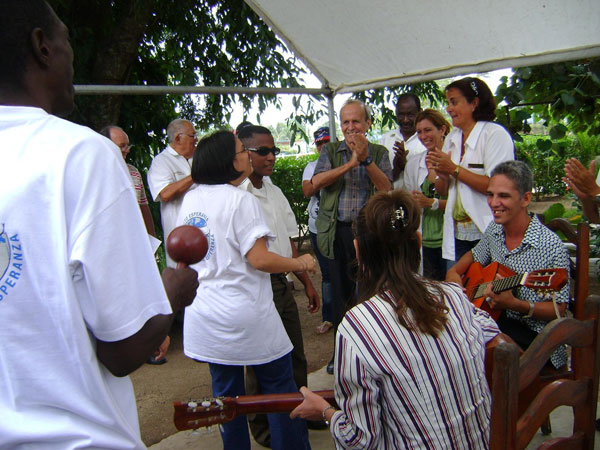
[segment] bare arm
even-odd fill
[[[166,203],[182,195],[192,186],[193,182],[191,175],[189,175],[184,178],[180,180],[170,184],[161,190],[160,195],[159,193],[160,200]]]
[[[307,273],[305,272],[294,272],[294,275],[300,280],[303,285],[305,289],[305,293],[308,299],[308,308],[309,312],[314,313],[318,311],[320,306],[320,299]],[[296,245],[290,237],[290,243],[292,251],[292,255],[295,259],[299,256]]]
[[[466,252],[455,265],[449,269],[446,275],[446,282],[452,282],[456,283],[460,286],[464,286],[463,285],[461,277],[467,271],[469,267],[474,261],[473,256],[471,251]]]
[[[304,180],[302,183],[302,187],[303,195],[307,198],[309,198],[314,195],[318,192],[318,189],[316,189],[312,182],[312,180]]]
[[[296,258],[289,258],[283,257],[275,253],[268,251],[266,243],[266,239],[263,237],[258,239],[246,255],[249,263],[256,269],[265,272],[271,273],[292,272],[315,271],[315,265],[313,257],[307,254]]]
[[[98,358],[112,374],[118,377],[126,376],[141,366],[154,351],[161,346],[170,329],[174,314],[168,315],[157,315],[149,319],[137,333],[123,340],[112,342],[98,340],[96,351]],[[187,267],[180,269],[172,269],[168,268],[163,271],[162,278],[173,312],[180,310],[192,303],[195,297],[198,285],[197,272]]]
[[[358,166],[359,164],[356,153],[352,151],[352,155],[349,161],[344,164],[340,166],[318,174],[313,176],[311,181],[313,186],[315,190],[320,190],[334,183],[347,172],[353,168]]]
[[[427,163],[432,165],[440,176],[439,185],[439,191],[441,195],[445,195],[447,192],[447,186],[445,191],[442,184],[442,176],[454,176],[457,167],[459,171],[456,177],[457,182],[459,181],[467,185],[476,191],[481,193],[486,194],[489,183],[489,177],[486,175],[480,175],[470,171],[469,170],[454,163],[451,158],[451,154],[447,154],[437,150],[427,154]],[[438,183],[436,183],[436,190],[438,187]]]
[[[491,282],[486,289],[485,294],[488,299],[489,306],[493,309],[507,309],[521,313],[523,316],[529,313],[530,306],[527,301],[517,298],[513,294],[510,290],[495,294],[491,289]],[[535,302],[533,311],[531,317],[539,320],[550,321],[557,318],[552,300],[543,302]],[[561,303],[557,305],[561,318],[565,315],[566,303]]]
[[[392,185],[389,179],[374,162],[365,167],[367,174],[371,180],[377,191],[388,191],[392,189]]]
[[[146,229],[148,233],[149,234],[155,237],[156,237],[156,234],[153,220],[149,206],[146,204],[139,204],[140,208]]]

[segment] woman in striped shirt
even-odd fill
[[[291,413],[292,417],[327,420],[337,448],[425,448],[488,449],[491,398],[484,371],[484,345],[499,333],[497,325],[486,313],[473,307],[457,285],[437,282],[420,277],[417,272],[420,261],[419,211],[409,193],[400,190],[378,193],[366,204],[354,224],[355,240],[358,262],[359,304],[346,313],[336,337],[335,396],[341,410],[337,410],[320,397],[303,387],[304,402]]]

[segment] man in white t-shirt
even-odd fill
[[[417,137],[415,120],[417,115],[421,110],[421,104],[419,98],[414,94],[410,93],[406,93],[398,96],[396,107],[396,116],[399,127],[386,133],[379,141],[379,144],[385,146],[388,150],[388,154],[393,171],[393,185],[394,189],[402,189],[404,186],[404,169],[408,160],[427,150]]]
[[[167,133],[169,144],[163,151],[154,158],[148,173],[148,183],[151,194],[154,201],[160,201],[161,211],[161,221],[163,229],[163,237],[165,242],[176,223],[183,196],[193,185],[191,174],[191,165],[192,159],[198,139],[194,127],[189,121],[182,119],[175,119],[167,126]],[[175,268],[175,263],[167,254],[167,265]]]
[[[280,188],[262,178],[272,176],[276,156],[280,151],[275,145],[273,136],[267,128],[257,125],[245,126],[237,135],[249,152],[253,169],[249,177],[240,187],[251,193],[259,199],[268,225],[276,239],[269,245],[269,250],[285,257],[297,257],[298,253],[296,245],[291,239],[298,231],[296,220],[288,201]],[[298,388],[307,384],[307,363],[304,351],[300,319],[297,306],[285,273],[275,273],[270,275],[273,294],[273,300],[288,335],[294,347],[292,351],[292,363],[295,381]],[[269,429],[265,414],[249,418],[249,425],[255,440],[263,445],[268,445],[270,441]],[[319,310],[319,297],[306,272],[295,272],[296,277],[303,283],[309,303],[309,311],[313,313]],[[246,381],[248,394],[259,393],[255,375],[248,369]]]
[[[196,271],[166,269],[161,282],[124,161],[117,148],[92,130],[55,117],[69,113],[73,107],[73,55],[67,29],[44,0],[0,1],[0,110],[0,136],[3,146],[0,174],[0,351],[0,448],[64,449],[69,448],[136,449],[145,448],[140,436],[134,392],[127,374],[139,367],[164,339],[172,321],[173,311],[191,304],[198,284]]]

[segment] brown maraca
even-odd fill
[[[206,256],[208,249],[208,241],[204,233],[197,227],[189,225],[181,225],[172,230],[167,239],[166,245],[166,249],[170,257],[177,262],[177,268],[181,268],[199,262]]]

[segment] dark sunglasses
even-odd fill
[[[274,147],[270,148],[266,147],[252,148],[248,148],[247,146],[247,150],[254,152],[261,156],[266,156],[270,153],[273,153],[274,156],[277,156],[281,151],[278,147]]]

